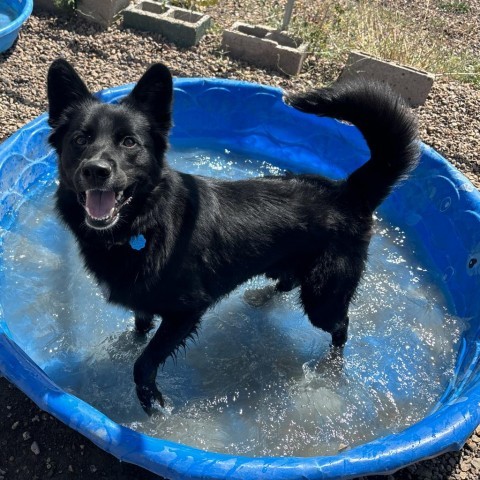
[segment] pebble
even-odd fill
[[[34,441],[31,445],[31,450],[35,455],[39,455],[40,453],[40,449],[36,441]]]

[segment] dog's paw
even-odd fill
[[[262,288],[251,290],[246,290],[243,297],[244,301],[249,305],[253,307],[259,307],[263,306],[269,302],[274,296],[276,292],[275,286],[269,285]]]
[[[154,382],[153,384],[143,385],[137,385],[136,390],[137,396],[143,409],[147,414],[147,415],[151,416],[157,413],[162,413],[162,411],[165,407],[163,396],[157,387]]]

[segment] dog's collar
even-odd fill
[[[132,236],[129,241],[129,246],[130,244],[131,248],[138,251],[143,249],[146,245],[146,241],[145,237],[141,234],[140,234],[136,236]]]
[[[145,248],[147,242],[145,237],[141,234],[122,240],[118,239],[115,241],[103,241],[99,243],[98,240],[93,242],[85,239],[85,243],[94,248],[105,248],[109,250],[114,247],[118,247],[125,246],[129,245],[133,250],[139,251]]]

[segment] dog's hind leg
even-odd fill
[[[167,358],[175,353],[179,346],[184,345],[188,337],[194,333],[199,322],[201,315],[197,311],[195,314],[183,315],[179,317],[169,316],[163,315],[161,324],[157,331],[135,363],[134,368],[134,379],[136,386],[136,391],[142,407],[148,415],[152,415],[156,411],[155,404],[156,401],[164,408],[164,402],[163,397],[156,385],[156,379],[158,367],[165,362]]]
[[[348,304],[341,298],[333,296],[314,295],[310,292],[304,294],[303,288],[301,296],[304,304],[304,309],[313,325],[331,334],[333,347],[343,347],[348,339],[348,327],[349,323],[348,310]]]
[[[331,334],[333,347],[343,347],[347,340],[349,323],[348,310],[351,301],[354,295],[363,271],[363,261],[353,261],[347,258],[336,258],[332,259],[322,258],[310,271],[301,282],[301,292],[300,297],[305,311],[313,325]]]

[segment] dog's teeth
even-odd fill
[[[114,208],[112,208],[108,214],[98,219],[98,220],[103,221],[104,221],[108,220],[112,218],[114,214]]]
[[[112,208],[108,214],[102,217],[96,217],[92,215],[88,215],[94,220],[99,221],[104,221],[112,219],[115,213],[115,208]]]

